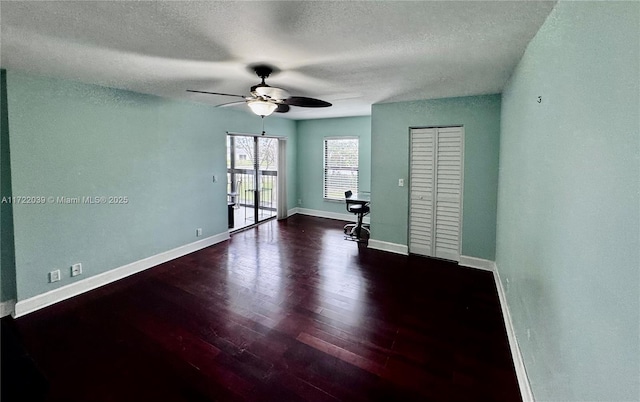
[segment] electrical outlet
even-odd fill
[[[76,263],[78,264],[73,264],[71,267],[71,276],[74,277],[79,275],[82,274],[82,264],[80,263]]]
[[[398,181],[398,185],[399,187],[403,187],[404,185],[404,179],[399,179]]]
[[[302,199],[298,199],[298,205],[302,205]]]
[[[196,236],[198,237],[202,236],[202,228],[197,228],[196,231]]]
[[[49,274],[49,282],[51,283],[56,282],[61,280],[61,275],[60,270],[54,270],[56,271],[51,271]]]

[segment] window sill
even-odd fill
[[[344,203],[347,201],[344,199],[335,199],[323,198],[323,201],[334,203]]]

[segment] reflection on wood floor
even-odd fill
[[[367,249],[366,245],[344,240],[341,221],[296,215],[284,221],[272,221],[232,236],[231,240],[185,256],[120,281],[13,321],[3,318],[3,326],[15,330],[34,363],[47,380],[50,401],[317,401],[519,401],[520,397],[492,274],[422,257],[404,256]],[[2,372],[12,369],[3,363]]]
[[[255,224],[255,218],[254,213],[255,209],[252,207],[241,206],[239,205],[233,208],[234,216],[233,228],[229,228],[230,231],[236,231]],[[263,208],[259,208],[258,221],[266,220],[276,216],[277,212],[274,210]]]

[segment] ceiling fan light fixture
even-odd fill
[[[277,104],[269,102],[262,100],[257,99],[255,100],[251,100],[247,102],[248,105],[254,114],[258,115],[263,117],[271,115],[277,108]]]

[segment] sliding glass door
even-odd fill
[[[236,230],[275,217],[277,213],[278,140],[274,138],[240,135],[227,135],[227,170],[228,193],[230,206],[230,230]]]

